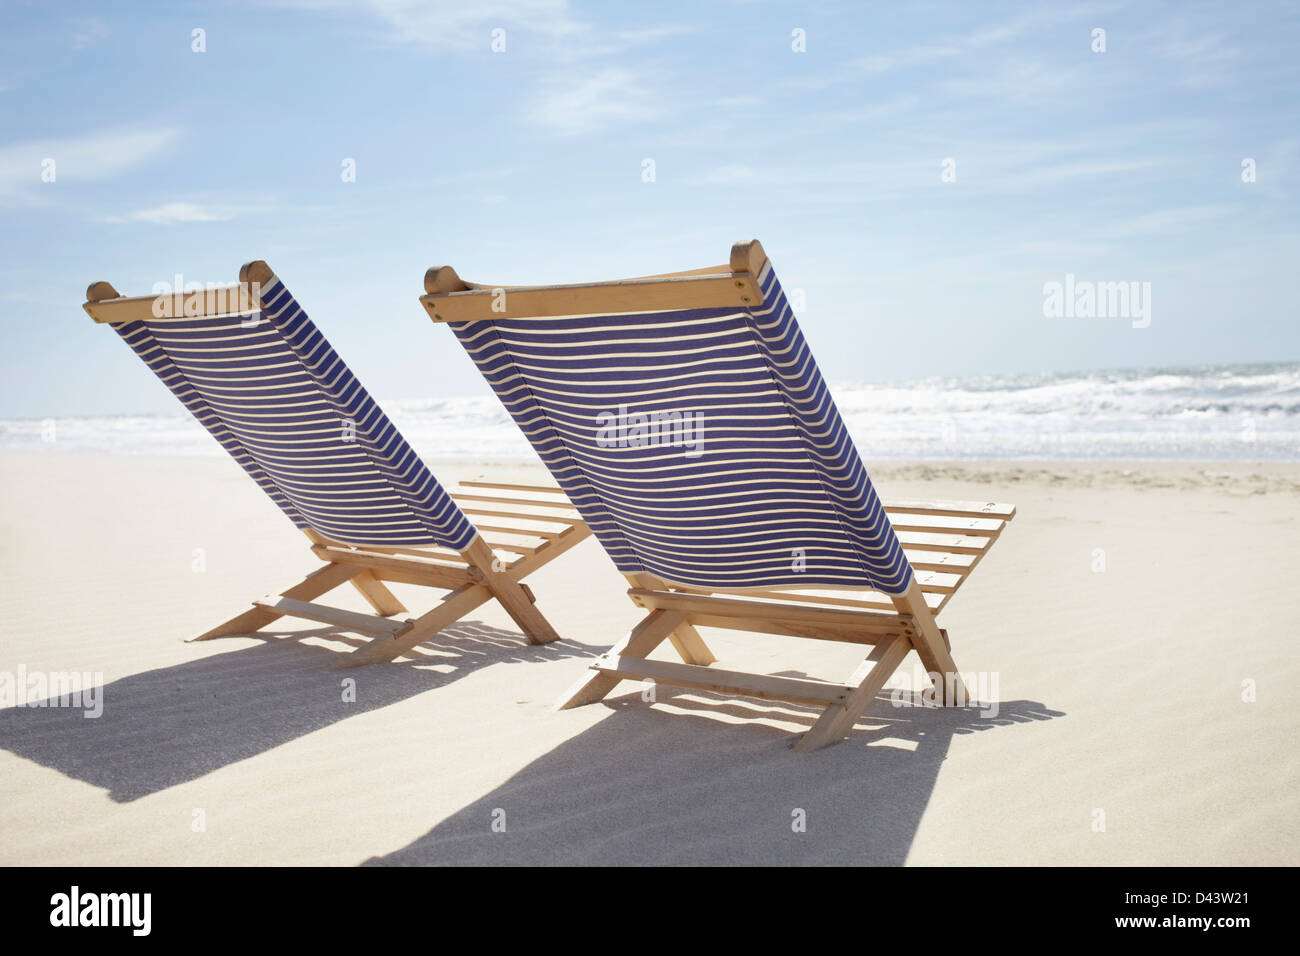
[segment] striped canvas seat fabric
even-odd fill
[[[623,573],[648,572],[672,583],[715,590],[762,587],[859,587],[901,594],[911,581],[911,569],[770,265],[759,276],[764,306],[750,310],[727,308],[563,317],[507,317],[448,324]]]
[[[192,318],[133,321],[114,325],[119,334],[299,528],[313,530],[333,540],[354,545],[441,545],[459,550],[468,545],[477,532],[277,278],[262,284],[262,311],[247,315],[211,315]]]

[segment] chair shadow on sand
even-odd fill
[[[354,669],[331,669],[346,656],[338,650],[300,642],[306,637],[327,637],[332,642],[360,646],[368,642],[332,628],[258,632],[270,639],[260,644],[122,678],[102,687],[103,713],[97,718],[86,718],[81,708],[28,706],[0,708],[0,748],[105,790],[113,801],[126,803],[195,779],[348,718],[398,702],[449,683],[480,668],[499,663],[588,656],[590,650],[560,642],[541,648],[524,645],[521,635],[474,621],[461,621],[414,649],[406,659]],[[355,702],[344,702],[342,680],[355,678]]]
[[[1065,716],[1036,702],[1001,702],[995,718],[970,708],[893,707],[883,691],[846,740],[811,754],[795,754],[790,726],[809,727],[817,712],[808,708],[659,687],[659,701],[676,711],[668,715],[632,694],[603,703],[612,713],[587,731],[561,745],[405,847],[363,865],[491,864],[496,865],[590,864],[622,865],[797,864],[898,865],[904,862],[953,736]],[[794,831],[798,810],[805,811],[806,830]]]

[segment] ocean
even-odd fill
[[[894,459],[1300,461],[1300,362],[914,380],[888,383],[832,382],[834,396],[864,460]],[[181,455],[223,454],[219,446],[187,413],[0,420],[0,451],[87,452]],[[532,451],[493,396],[477,397],[379,400],[382,406],[421,455],[431,459],[532,460]]]

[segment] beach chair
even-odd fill
[[[559,489],[464,481],[467,492],[449,495],[399,433],[264,261],[244,265],[237,285],[194,292],[127,298],[104,281],[90,285],[84,309],[96,322],[109,324],[310,540],[311,551],[326,563],[291,588],[253,602],[253,607],[192,640],[255,633],[285,615],[325,624],[373,638],[344,659],[342,667],[389,660],[405,653],[495,597],[533,645],[558,638],[523,578],[573,547],[590,532]],[[432,610],[416,618],[394,618],[407,610],[384,582],[449,590]],[[315,599],[347,582],[356,588],[376,613],[367,614],[314,603]],[[509,490],[511,505],[486,508],[479,503],[483,490]],[[494,523],[474,527],[469,514],[490,516]]]
[[[821,713],[795,749],[809,751],[843,738],[909,652],[915,649],[936,687],[927,693],[946,704],[962,703],[966,692],[936,617],[997,539],[1016,509],[999,503],[879,500],[759,242],[734,245],[728,265],[613,282],[508,288],[462,281],[450,266],[428,270],[422,303],[434,321],[448,324],[631,586],[628,595],[648,613],[626,637],[596,660],[559,706],[570,707],[601,700],[624,678],[820,707]],[[869,645],[861,666],[843,683],[721,670],[697,626]],[[683,662],[647,659],[667,639]]]

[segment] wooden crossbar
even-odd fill
[[[846,701],[853,688],[810,679],[748,674],[689,664],[639,658],[619,655],[608,659],[602,658],[592,669],[624,679],[651,679],[659,683],[726,694],[823,706]]]
[[[236,284],[160,295],[122,297],[107,283],[94,283],[88,291],[88,300],[82,307],[94,321],[100,323],[118,324],[137,321],[180,320],[192,318],[226,315],[237,316],[253,313],[261,309],[260,288],[255,284],[241,282]]]
[[[681,275],[624,280],[615,283],[501,287],[463,283],[462,290],[427,294],[419,299],[434,322],[461,322],[508,319],[512,315],[547,317],[662,311],[690,308],[721,308],[750,309],[762,307],[763,301],[755,276],[744,273],[723,272],[719,274]]]
[[[738,588],[715,593],[724,593],[729,596],[756,597],[778,601],[847,607],[886,612],[895,610],[895,605],[887,594],[869,589],[846,589],[834,591],[828,589],[808,591],[791,588]],[[942,604],[946,595],[931,593],[926,595],[926,602],[934,611]],[[675,589],[690,593],[708,595],[716,592],[674,585]]]
[[[453,589],[466,583],[482,581],[482,570],[467,565],[458,567],[433,560],[401,555],[385,555],[364,550],[331,546],[316,545],[312,547],[313,553],[325,560],[355,565],[379,571],[396,570],[415,575],[424,576],[428,585]]]
[[[281,614],[328,624],[342,628],[376,636],[390,636],[410,624],[406,621],[393,621],[385,618],[280,596],[270,596],[253,601],[253,605]]]
[[[676,610],[692,614],[709,614],[762,621],[785,621],[853,628],[867,633],[896,634],[909,632],[913,625],[911,618],[897,615],[855,612],[831,608],[814,608],[771,602],[746,601],[726,597],[653,590],[645,588],[633,588],[627,592],[634,602],[643,607]]]

